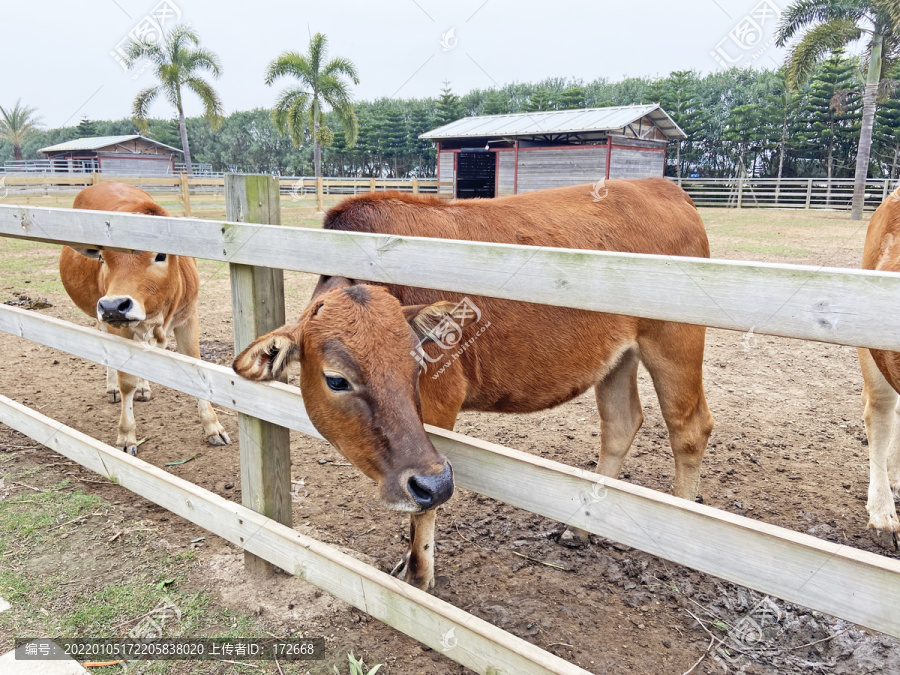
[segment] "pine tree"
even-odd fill
[[[87,116],[83,116],[76,128],[76,138],[86,138],[97,137],[98,133],[96,123],[90,120]]]
[[[558,109],[577,109],[585,107],[585,88],[578,84],[572,84],[563,91],[559,99]]]
[[[687,138],[674,144],[675,154],[676,178],[681,178],[685,160],[690,163],[693,158],[693,149],[697,136],[701,134],[709,115],[705,112],[700,102],[696,88],[697,75],[692,71],[673,71],[667,79],[652,83],[647,89],[648,102],[658,102],[686,134]]]
[[[887,159],[889,168],[886,174],[892,180],[896,179],[900,170],[900,89],[896,88],[891,93],[892,95],[879,105],[876,115],[874,131],[874,141],[875,151],[879,156]],[[900,69],[894,75],[894,82],[900,75]]]
[[[855,89],[853,62],[846,59],[840,54],[835,54],[820,65],[810,82],[803,113],[806,123],[804,137],[806,148],[817,154],[824,160],[826,177],[831,178],[834,174],[836,155],[843,167],[849,167],[854,145],[858,138],[861,115],[861,99]]]
[[[436,117],[435,121],[438,126],[443,126],[463,117],[463,108],[459,97],[452,90],[450,83],[445,81],[439,98],[437,104]]]
[[[483,101],[481,114],[486,115],[506,114],[511,112],[510,102],[508,96],[504,96],[502,92],[496,90],[492,90],[488,92]]]
[[[554,108],[549,91],[539,87],[531,96],[525,107],[525,112],[533,112],[549,110]]]

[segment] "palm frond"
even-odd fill
[[[847,20],[855,23],[865,15],[870,3],[865,0],[798,0],[787,8],[782,14],[776,36],[776,46],[784,47],[790,39],[799,33],[803,28],[817,24],[828,23],[838,20]]]
[[[302,55],[295,51],[288,51],[283,53],[278,57],[270,62],[266,70],[265,80],[265,84],[270,85],[278,78],[286,75],[290,75],[306,83],[310,83],[312,79],[311,74],[312,72],[309,60],[306,55]]]
[[[820,24],[808,30],[794,47],[787,61],[786,79],[789,87],[796,90],[808,79],[816,65],[825,55],[841,50],[861,37],[862,29],[849,19],[835,19],[828,22]]]
[[[335,57],[325,65],[322,71],[322,76],[343,75],[351,79],[354,84],[359,84],[359,79],[357,70],[355,64],[348,59],[341,57]]]
[[[153,102],[161,92],[160,86],[153,86],[140,91],[137,95],[133,103],[132,112],[132,119],[136,127],[142,134],[146,133],[149,127],[147,119],[150,107]]]
[[[200,77],[192,76],[185,79],[184,84],[187,88],[194,92],[200,98],[204,108],[204,116],[209,124],[211,129],[215,131],[221,126],[223,117],[223,109],[221,101],[217,93],[211,85]]]
[[[183,65],[185,72],[191,73],[198,69],[207,71],[216,79],[220,78],[222,71],[221,61],[216,53],[204,48],[199,48],[190,51],[185,54]]]

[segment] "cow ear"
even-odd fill
[[[423,343],[431,340],[434,328],[446,317],[451,315],[457,304],[450,301],[440,301],[429,305],[422,305],[406,306],[402,308],[405,318],[416,335]]]
[[[88,258],[100,260],[101,259],[101,249],[97,248],[78,248],[72,247],[76,252]]]
[[[233,370],[242,377],[255,381],[266,381],[280,379],[291,365],[299,361],[301,353],[300,347],[295,341],[292,335],[286,331],[286,327],[262,336],[256,340],[236,357],[233,363]]]

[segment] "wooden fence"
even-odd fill
[[[263,266],[425,287],[844,344],[900,350],[900,318],[893,309],[900,294],[900,274],[576,250],[339,232],[261,225],[0,205],[0,236],[131,250],[152,250],[222,261],[238,266]],[[450,459],[460,486],[733,582],[900,637],[900,561],[825,541],[452,432],[428,427],[434,445]],[[251,554],[294,573],[432,647],[441,649],[441,637],[454,627],[458,646],[442,653],[480,673],[584,673],[579,668],[247,508],[218,497],[5,398],[0,398],[0,421],[230,541]],[[238,379],[230,369],[136,343],[14,307],[0,306],[0,330],[199,396],[255,420],[319,436],[306,416],[299,390],[282,383],[260,384]],[[254,306],[252,284],[233,294],[237,315]],[[270,483],[254,488],[266,500],[277,500],[283,487]],[[240,459],[259,463],[245,450]]]

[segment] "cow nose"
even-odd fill
[[[416,503],[424,510],[433,508],[445,502],[452,496],[454,488],[452,466],[446,461],[443,471],[437,475],[414,475],[408,479],[408,491]]]
[[[97,307],[99,316],[105,321],[128,321],[127,314],[133,309],[134,305],[133,299],[129,297],[111,298],[104,298],[99,299]]]

